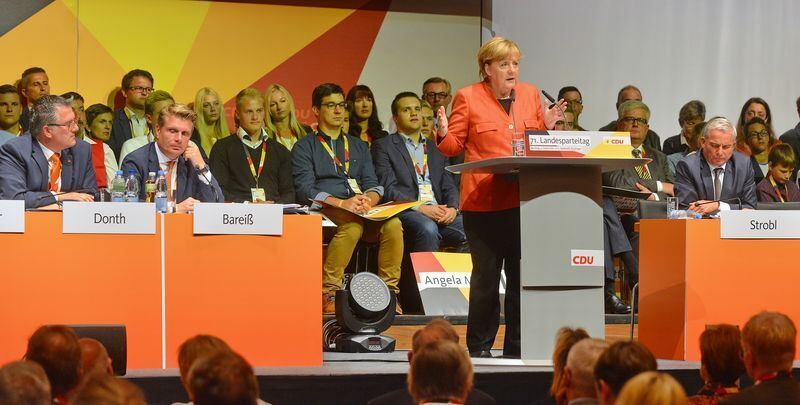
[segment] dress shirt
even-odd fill
[[[717,168],[721,168],[722,170],[719,175],[719,179],[720,183],[724,185],[724,175],[727,162],[720,166],[715,166],[709,165],[711,172],[711,178],[712,186],[715,186],[714,181],[714,175],[715,177],[714,170]],[[719,210],[721,211],[726,210],[730,210],[730,205],[725,202],[719,202]],[[718,194],[716,188],[714,188],[714,195]]]
[[[147,124],[146,120],[144,116],[138,116],[134,111],[127,107],[125,107],[124,111],[129,120],[131,124],[131,133],[133,138],[142,137],[150,134],[150,130]]]
[[[399,134],[403,136],[406,148],[412,158],[412,165],[421,165],[425,160],[425,151],[426,139],[418,132],[418,143],[415,145],[411,137],[398,131]],[[433,191],[433,186],[430,177],[430,170],[427,166],[423,175],[420,175],[416,168],[414,170],[418,185],[428,185]],[[435,197],[432,192],[432,200],[424,204],[428,205],[434,205],[438,204]],[[414,206],[415,211],[420,206]]]
[[[252,137],[240,126],[237,131],[237,136],[241,139],[242,143],[252,149],[255,149],[261,146],[261,144],[267,136],[266,131],[261,127],[261,133],[257,140],[252,140]]]
[[[50,170],[52,169],[53,163],[49,158],[56,153],[45,147],[41,142],[37,142],[41,149],[48,164],[48,182],[50,181],[49,176]],[[57,186],[57,190],[52,192],[55,196],[61,189],[61,178],[59,172],[59,177],[56,181]],[[63,169],[63,161],[62,163],[62,171]]]
[[[167,175],[169,167],[168,162],[176,162],[177,165],[177,159],[171,159],[162,153],[157,143],[155,149],[158,158],[160,170],[163,170]],[[176,180],[178,171],[176,167],[172,172],[170,183],[172,186],[173,196],[177,188]],[[210,170],[209,170],[206,177],[201,174],[198,174],[198,179],[203,183],[207,185],[210,184],[210,179],[213,179],[212,174]],[[142,174],[147,176],[147,173]],[[180,203],[177,200],[176,203]]]

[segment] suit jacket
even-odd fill
[[[215,177],[210,176],[211,183],[207,185],[198,177],[202,175],[191,163],[180,156],[177,161],[177,172],[176,177],[177,185],[175,197],[175,202],[179,203],[190,197],[203,202],[222,202],[224,197]],[[128,170],[133,170],[140,176],[140,199],[145,200],[145,189],[144,185],[148,172],[158,172],[160,169],[158,157],[156,150],[157,144],[153,142],[127,155],[120,166],[121,170],[127,174]]]
[[[669,137],[664,141],[662,152],[668,156],[675,153],[684,152],[688,151],[688,146],[681,143],[681,134],[679,134]]]
[[[766,177],[765,176],[759,164],[755,158],[755,157],[751,155],[750,160],[752,168],[754,175],[754,180],[755,184],[757,184],[762,180]]]
[[[37,140],[29,134],[25,134],[7,142],[0,147],[0,199],[25,200],[25,208],[35,208],[55,203],[56,199],[48,189],[49,181],[49,172],[48,163]],[[88,194],[95,194],[97,190],[96,180],[91,155],[91,148],[89,144],[76,139],[76,144],[72,147],[61,151],[62,170],[61,175],[61,192],[67,192],[81,190]]]
[[[407,139],[397,132],[386,137],[374,140],[371,148],[376,174],[380,183],[384,188],[384,201],[416,201],[419,197],[419,188],[416,171],[405,144]],[[438,204],[458,209],[458,193],[454,183],[452,174],[444,169],[448,164],[448,160],[437,148],[434,141],[420,137],[427,142],[428,159],[427,163],[434,196]]]
[[[414,403],[412,398],[407,389],[399,389],[385,394],[373,399],[368,402],[368,405],[411,405]],[[464,405],[492,405],[496,403],[492,397],[485,393],[473,387],[470,391]]]
[[[800,122],[795,127],[787,131],[779,137],[779,140],[784,143],[787,143],[792,146],[796,156],[800,156]],[[800,165],[796,165],[794,170],[792,174],[791,181],[796,181],[798,169]]]
[[[465,150],[465,163],[493,157],[512,157],[512,136],[514,131],[540,130],[545,128],[539,92],[535,86],[525,83],[518,83],[515,88],[515,100],[512,106],[512,114],[508,114],[499,103],[488,84],[479,82],[459,90],[455,95],[447,133],[438,144],[439,150],[446,156],[456,156]],[[462,210],[483,212],[504,210],[519,207],[519,189],[517,180],[513,176],[482,173],[463,173],[461,177],[460,205]]]
[[[701,151],[688,155],[677,164],[675,179],[675,193],[682,209],[686,209],[688,204],[700,200],[714,200],[713,175]],[[725,167],[722,189],[720,199],[729,204],[732,209],[750,208],[755,209],[757,202],[753,172],[749,157],[735,151]],[[741,206],[735,199],[737,198],[741,199]]]
[[[736,405],[755,404],[768,404],[772,405],[791,404],[800,404],[800,384],[787,375],[779,375],[779,376],[743,390],[738,394],[727,396],[721,399],[720,404]]]
[[[125,112],[124,108],[114,110],[112,126],[110,137],[106,143],[110,146],[115,155],[115,157],[119,162],[122,146],[127,140],[132,138],[131,123]]]
[[[653,179],[641,179],[633,167],[604,173],[603,176],[603,184],[607,186],[636,190],[636,182],[657,193],[660,200],[663,200],[668,196],[662,192],[657,192],[657,181],[669,183],[674,183],[674,177],[669,169],[666,155],[660,151],[653,148],[647,145],[643,145],[645,150],[645,157],[653,160],[646,165]]]

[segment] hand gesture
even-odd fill
[[[437,113],[437,125],[438,123],[437,135],[439,139],[443,138],[447,134],[448,126],[448,119],[446,113],[445,107],[441,106]]]
[[[191,162],[192,165],[199,170],[205,167],[207,165],[203,159],[199,149],[193,142],[189,142],[183,154],[184,159]]]
[[[563,111],[566,107],[567,103],[564,99],[560,99],[551,109],[549,105],[544,111],[544,120],[546,128],[550,129],[554,128],[557,121],[564,119],[563,115]]]

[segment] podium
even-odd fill
[[[603,253],[602,172],[617,170],[647,163],[650,159],[573,157],[497,157],[450,166],[448,170],[455,173],[490,173],[517,176],[520,190],[521,270],[520,281],[521,359],[548,362],[552,357],[555,333],[564,326],[585,328],[592,337],[603,338],[605,322],[603,288],[604,284]]]

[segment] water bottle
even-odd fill
[[[154,200],[155,198],[156,208],[157,212],[165,213],[168,211],[167,196],[168,191],[167,188],[167,184],[165,176],[165,172],[163,170],[159,170],[157,179],[155,183]]]
[[[111,190],[111,202],[125,202],[125,192],[126,182],[123,176],[123,170],[118,170],[114,178],[111,182],[110,186]]]
[[[139,182],[135,170],[129,170],[125,185],[125,202],[139,202]]]
[[[153,203],[154,201],[155,188],[156,178],[156,172],[149,172],[148,177],[145,183],[145,187],[146,203]]]

